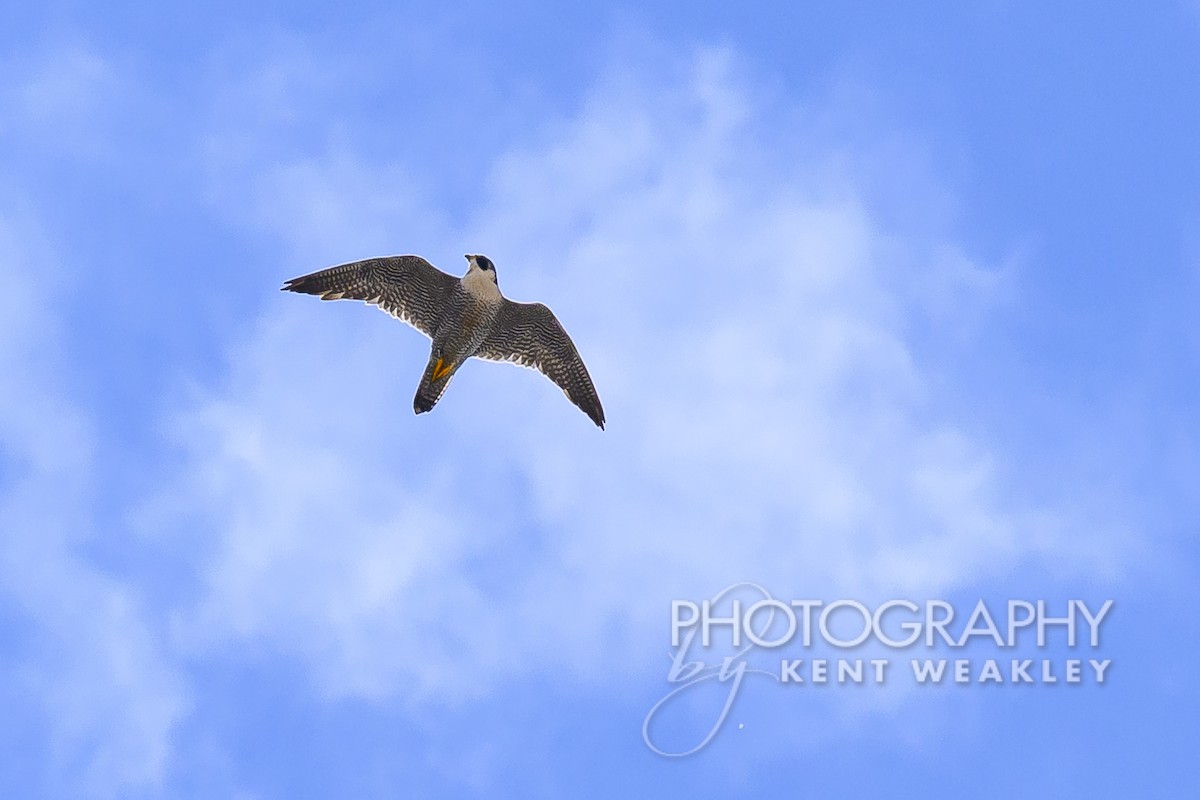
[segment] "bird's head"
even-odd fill
[[[469,254],[465,256],[469,263],[469,272],[478,271],[482,272],[489,276],[493,283],[497,283],[497,278],[494,264],[487,256],[481,255],[473,255]]]

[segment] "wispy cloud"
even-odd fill
[[[65,278],[36,222],[28,215],[0,207],[0,280],[5,288],[0,315],[0,367],[6,375],[0,394],[0,531],[0,602],[23,634],[12,637],[0,653],[0,669],[15,692],[0,727],[12,727],[4,736],[18,738],[22,729],[46,730],[50,747],[25,764],[36,781],[65,795],[111,796],[159,784],[170,766],[172,729],[185,712],[189,701],[181,677],[162,646],[161,635],[138,592],[90,563],[85,548],[95,532],[88,512],[99,468],[93,456],[94,422],[71,401],[55,306]]]
[[[998,266],[978,264],[936,220],[910,232],[875,213],[872,188],[888,182],[885,164],[864,175],[854,153],[806,129],[815,111],[782,106],[755,89],[728,52],[710,50],[675,65],[669,78],[613,69],[575,115],[539,129],[527,145],[498,155],[469,223],[408,235],[441,215],[400,182],[405,164],[372,162],[348,144],[326,145],[287,163],[243,158],[235,167],[256,191],[243,201],[248,230],[283,238],[293,255],[315,251],[308,269],[374,250],[423,252],[455,271],[459,252],[484,251],[493,257],[508,296],[551,304],[574,336],[598,384],[612,425],[600,435],[544,380],[498,365],[468,365],[435,413],[415,420],[409,403],[427,346],[420,337],[363,308],[281,296],[265,310],[247,339],[230,344],[228,379],[206,389],[174,426],[188,458],[173,493],[180,523],[208,542],[203,597],[179,617],[196,647],[249,642],[304,661],[326,694],[454,698],[481,692],[502,675],[546,669],[592,681],[616,645],[658,663],[662,613],[671,596],[702,596],[738,579],[754,579],[782,592],[877,594],[944,591],[980,580],[1027,558],[1105,559],[1054,533],[1075,523],[1052,509],[1029,512],[1018,487],[997,480],[1003,444],[971,436],[954,420],[952,402],[930,403],[932,388],[909,331],[917,318],[951,336],[1009,287]]]
[[[62,156],[85,158],[97,155],[103,147],[111,143],[105,133],[113,124],[122,108],[124,84],[113,64],[83,44],[66,42],[55,46],[11,56],[0,61],[5,77],[0,78],[0,133],[16,136],[24,141],[52,147]]]

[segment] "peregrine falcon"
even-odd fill
[[[497,361],[506,361],[536,369],[553,381],[602,430],[606,421],[601,402],[575,345],[550,309],[541,303],[518,303],[505,298],[499,290],[494,263],[484,255],[466,255],[470,267],[461,279],[444,273],[417,255],[400,255],[352,262],[288,280],[281,290],[317,295],[323,300],[360,299],[413,326],[432,340],[431,355],[414,399],[414,411],[418,414],[432,410],[458,369],[471,356]]]

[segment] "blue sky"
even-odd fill
[[[708,5],[320,4],[6,4],[0,11],[0,740],[0,786],[12,797],[736,796],[767,793],[1015,796],[1183,795],[1198,788],[1196,723],[1200,337],[1200,5],[1182,0],[1122,9],[1033,3]],[[641,741],[644,716],[667,691],[670,600],[699,600],[746,580],[785,598],[944,598],[969,611],[978,599],[1115,600],[1101,649],[1114,663],[1106,686],[846,687],[797,692],[753,682],[714,741],[688,759],[662,759]],[[549,303],[584,354],[609,416],[602,434],[536,374],[482,362],[467,364],[433,414],[410,413],[428,342],[374,310],[278,293],[281,280],[345,260],[410,251],[458,273],[463,252],[487,252],[509,297]],[[711,709],[701,696],[670,732],[700,731]]]

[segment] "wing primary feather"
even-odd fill
[[[403,255],[362,260],[332,267],[286,281],[282,290],[317,295],[323,300],[356,299],[379,307],[394,317],[411,325],[431,338],[450,295],[460,280],[441,271],[419,256]]]
[[[511,362],[538,370],[561,388],[570,401],[583,411],[603,431],[606,421],[602,405],[586,367],[573,342],[551,310],[541,303],[518,303],[505,299],[491,331],[476,355],[486,359]]]

